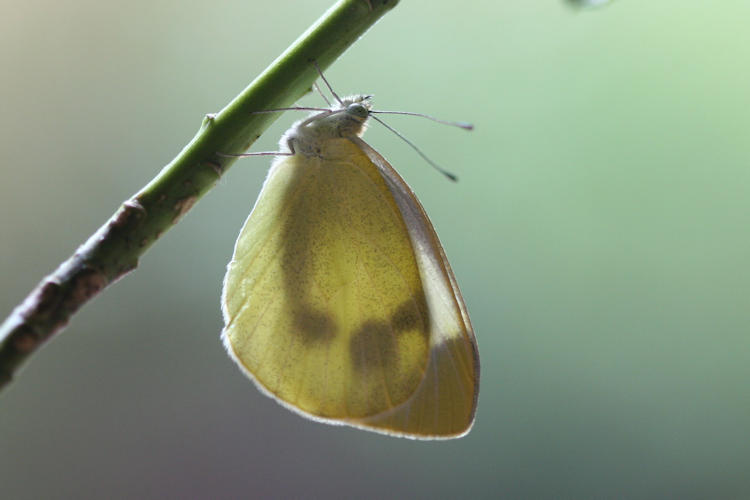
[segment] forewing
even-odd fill
[[[380,421],[371,424],[367,419],[408,405],[417,390],[423,390],[425,377],[433,368],[428,365],[432,343],[430,326],[433,321],[428,298],[424,293],[421,270],[413,250],[411,232],[387,181],[358,146],[344,138],[327,145],[326,160],[296,155],[275,161],[255,206],[239,236],[225,280],[222,300],[225,320],[224,341],[230,353],[260,387],[295,411],[330,422],[364,426],[387,432]]]

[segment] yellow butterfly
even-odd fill
[[[443,249],[423,207],[403,179],[384,158],[360,138],[372,113],[369,96],[358,95],[341,99],[331,90],[338,103],[294,124],[279,141],[288,151],[277,154],[255,205],[238,237],[224,282],[222,305],[225,326],[221,336],[229,353],[261,391],[297,413],[320,422],[345,425],[396,436],[423,439],[446,439],[464,436],[473,425],[479,385],[479,357],[474,333],[462,298]]]

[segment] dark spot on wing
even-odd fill
[[[390,320],[393,330],[399,335],[411,332],[416,332],[429,342],[429,333],[431,321],[430,315],[425,296],[424,290],[420,289],[414,292],[411,298],[401,303],[391,316]]]
[[[303,342],[308,343],[330,342],[335,337],[337,328],[334,319],[324,312],[314,310],[310,308],[306,308],[295,312],[294,323],[295,333],[299,335]]]
[[[359,372],[366,372],[382,369],[390,365],[395,361],[396,353],[395,339],[390,325],[382,321],[367,321],[353,334],[350,344],[350,352],[354,369]]]
[[[393,329],[398,335],[412,330],[420,330],[420,333],[426,334],[426,330],[423,318],[413,301],[406,301],[398,307],[391,317],[391,322]]]

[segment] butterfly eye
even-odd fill
[[[369,112],[365,106],[359,103],[353,103],[347,106],[347,113],[354,116],[358,118],[364,119],[369,116]]]

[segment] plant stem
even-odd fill
[[[146,186],[119,207],[116,213],[51,274],[43,279],[39,284],[0,326],[0,390],[6,386],[20,367],[41,345],[64,327],[79,308],[109,285],[137,267],[139,258],[161,235],[175,224],[218,180],[236,159],[218,155],[217,152],[232,153],[245,151],[279,115],[275,114],[250,114],[254,111],[288,107],[308,92],[318,75],[312,61],[325,69],[383,15],[397,4],[399,0],[340,0],[282,54],[239,95],[217,114],[206,116],[198,133],[177,156]]]

